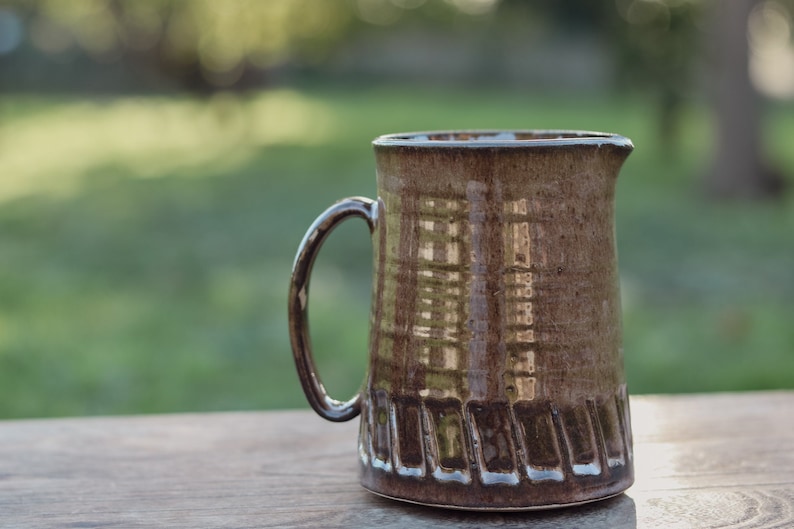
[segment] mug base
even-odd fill
[[[474,512],[490,512],[494,513],[505,512],[523,512],[544,511],[571,508],[602,501],[617,497],[625,493],[625,489],[608,495],[572,502],[525,506],[455,505],[427,502],[393,496],[388,494],[373,490],[362,485],[365,490],[377,496],[390,500],[402,502],[427,507],[452,510]]]
[[[531,481],[524,479],[513,485],[501,484],[485,485],[478,481],[471,481],[467,484],[455,482],[439,482],[430,476],[420,477],[408,477],[362,465],[361,484],[363,488],[377,495],[394,500],[434,507],[459,510],[496,512],[546,510],[577,506],[614,497],[626,491],[633,483],[633,473],[630,465],[611,469],[610,475],[592,476],[568,476],[562,481]]]

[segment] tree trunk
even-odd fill
[[[784,187],[782,178],[768,167],[764,160],[761,133],[760,100],[752,85],[749,74],[749,45],[747,37],[748,20],[751,12],[758,2],[754,0],[714,0],[711,5],[713,26],[712,39],[714,66],[713,86],[714,94],[713,99],[716,123],[716,157],[705,179],[706,191],[710,196],[729,198],[754,198],[778,196]]]

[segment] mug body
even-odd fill
[[[581,503],[618,494],[633,482],[630,422],[622,356],[620,304],[614,225],[614,191],[618,171],[633,146],[624,137],[594,133],[527,131],[522,132],[451,132],[383,136],[374,142],[377,170],[377,221],[373,223],[374,274],[369,373],[361,396],[360,465],[362,486],[381,495],[424,504],[466,509],[503,510],[544,508]]]

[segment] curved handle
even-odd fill
[[[378,209],[377,202],[364,197],[352,197],[341,200],[330,207],[319,216],[310,227],[301,242],[293,265],[289,295],[289,331],[295,363],[304,392],[311,406],[319,415],[328,420],[340,422],[352,419],[360,413],[361,401],[360,392],[346,402],[335,400],[328,395],[317,373],[313,358],[307,322],[308,294],[310,276],[316,256],[324,241],[334,228],[347,218],[360,217],[366,221],[371,234],[375,229]]]

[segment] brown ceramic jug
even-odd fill
[[[312,407],[324,418],[341,422],[362,414],[359,445],[362,486],[380,495],[428,505],[477,510],[521,510],[572,505],[616,495],[631,485],[633,478],[630,420],[622,357],[620,301],[614,225],[614,192],[618,171],[633,147],[627,138],[610,134],[562,131],[466,132],[392,134],[375,139],[378,201],[350,197],[331,206],[311,226],[301,244],[294,264],[289,299],[289,322],[294,355],[303,388]],[[313,364],[307,326],[308,285],[314,257],[332,228],[348,217],[362,217],[369,226],[375,251],[369,370],[363,389],[347,402],[336,401],[327,395]]]

